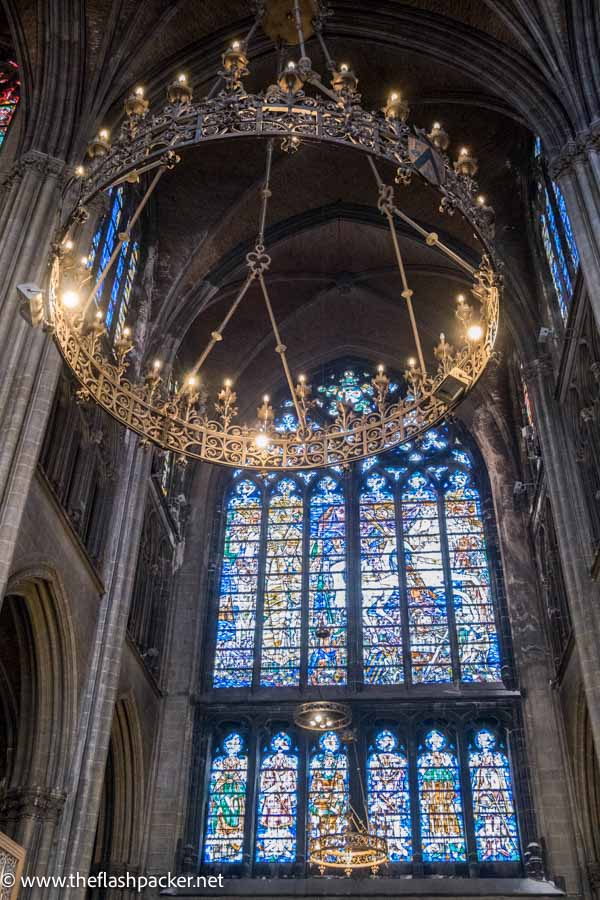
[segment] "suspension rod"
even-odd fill
[[[258,244],[264,246],[265,231],[268,202],[270,195],[270,184],[274,144],[274,138],[269,138],[267,146],[267,158],[265,175],[265,179],[262,191],[262,199],[259,224],[259,229]]]
[[[302,57],[306,57],[305,40],[302,26],[302,22],[300,6],[300,0],[294,0],[294,10],[295,24],[298,36]]]
[[[286,355],[286,348],[282,341],[278,326],[273,311],[263,273],[261,272],[258,276],[269,316],[276,341],[276,352],[280,355],[284,371],[298,420],[299,424],[304,425],[304,416],[297,399],[293,382]]]

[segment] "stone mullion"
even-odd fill
[[[297,861],[294,874],[299,878],[306,875],[308,864],[308,852],[309,848],[308,833],[309,824],[308,817],[308,776],[309,738],[305,731],[299,730],[298,734],[294,736],[297,740],[299,760],[298,771],[297,800]]]
[[[440,534],[440,543],[444,574],[448,629],[451,654],[453,681],[459,685],[462,676],[457,632],[452,578],[445,510],[445,496],[444,492],[439,492],[437,497],[439,530]]]
[[[257,583],[256,610],[253,669],[252,687],[256,690],[260,685],[262,654],[262,644],[264,609],[265,589],[266,584],[267,544],[270,503],[272,494],[262,493],[262,507],[259,552],[259,561]]]
[[[309,675],[308,671],[309,665],[309,631],[310,609],[310,503],[312,495],[312,491],[305,487],[303,493],[302,564],[301,591],[300,630],[300,669],[299,678],[301,688],[308,685]]]
[[[418,754],[417,735],[414,723],[410,724],[406,739],[406,746],[408,770],[408,776],[413,860],[413,877],[423,877],[424,873],[421,828],[419,795],[418,772],[417,768]]]
[[[362,595],[360,521],[360,486],[355,474],[359,469],[354,468],[344,476],[345,488],[344,493],[346,521],[345,530],[346,542],[347,627],[346,635],[348,658],[348,685],[352,691],[356,691],[365,682],[364,667],[364,640],[362,610],[363,599]]]
[[[138,550],[139,546],[151,458],[140,449],[137,437],[127,432],[124,443],[124,450],[110,525],[110,536],[103,569],[106,590],[100,609],[94,649],[90,662],[79,726],[79,735],[72,764],[74,789],[68,798],[59,833],[55,867],[55,873],[87,872],[91,861],[105,766],[111,731],[114,706],[116,701]],[[82,888],[52,889],[49,896],[57,899],[84,897]]]
[[[457,749],[464,820],[465,842],[470,877],[478,877],[480,873],[475,834],[475,829],[473,799],[468,758],[468,748],[464,728],[460,725],[457,731]]]
[[[396,543],[400,597],[401,632],[404,678],[404,683],[408,686],[412,686],[412,669],[411,646],[409,608],[409,594],[407,582],[406,561],[404,542],[404,537],[402,507],[402,490],[400,485],[396,483],[394,491],[395,525],[396,531]]]
[[[257,803],[259,792],[259,786],[261,751],[261,744],[267,735],[267,729],[263,726],[252,730],[248,738],[249,751],[248,756],[248,770],[245,813],[242,873],[243,877],[250,877],[253,871],[255,855],[256,835]]]
[[[587,700],[596,751],[600,758],[600,701],[597,690],[600,679],[600,661],[597,650],[600,640],[600,627],[597,611],[600,594],[600,586],[592,580],[588,570],[591,563],[592,541],[586,507],[579,476],[573,462],[573,453],[563,429],[561,413],[553,394],[549,366],[546,360],[537,360],[525,370],[534,406],[551,501],[557,525],[556,531],[558,546],[564,573],[574,634],[578,645],[582,677]]]

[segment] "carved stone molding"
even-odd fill
[[[598,152],[600,148],[600,122],[594,122],[587,130],[579,134],[577,138],[569,141],[549,162],[549,173],[553,179],[558,179],[566,173],[570,172],[577,162],[584,161],[588,156],[590,152]]]
[[[66,794],[58,790],[51,790],[39,786],[31,788],[17,788],[9,790],[5,795],[0,805],[0,817],[5,821],[15,821],[25,817],[45,821],[58,821],[62,812],[66,798]]]
[[[42,177],[47,176],[52,177],[57,179],[66,174],[66,165],[65,161],[36,150],[31,150],[15,161],[13,165],[7,174],[2,184],[2,189],[6,191],[10,189],[21,182],[24,176],[28,171],[32,171]]]
[[[523,366],[522,371],[522,377],[524,382],[528,384],[540,378],[546,378],[554,375],[554,371],[551,356],[543,356],[532,360]]]

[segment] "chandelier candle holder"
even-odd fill
[[[407,124],[409,109],[399,90],[391,92],[381,112],[369,112],[362,106],[357,77],[349,62],[336,62],[329,53],[323,29],[328,12],[321,3],[301,0],[268,0],[258,3],[257,18],[248,35],[225,49],[215,84],[204,98],[196,99],[187,74],[178,74],[168,86],[166,107],[152,111],[140,85],[124,100],[125,119],[117,137],[102,127],[89,146],[87,163],[76,168],[67,196],[75,196],[67,222],[53,246],[48,287],[44,292],[44,323],[81,386],[81,393],[149,443],[173,452],[175,456],[258,470],[297,470],[347,464],[409,441],[445,417],[472,389],[491,358],[497,333],[501,279],[495,266],[492,208],[477,198],[477,162],[467,147],[461,149],[454,164],[446,154],[450,139],[439,122],[428,133]],[[408,310],[415,359],[400,361],[407,385],[406,396],[390,398],[389,380],[381,366],[372,377],[376,409],[365,414],[340,403],[338,418],[327,424],[311,414],[315,406],[306,378],[293,376],[270,297],[267,278],[272,262],[264,244],[275,142],[285,151],[295,151],[304,143],[350,149],[365,156],[375,180],[378,207],[387,224],[400,280],[399,302]],[[164,360],[132,361],[133,333],[123,330],[117,345],[110,347],[97,295],[161,178],[176,169],[182,154],[194,148],[237,138],[266,140],[266,172],[259,203],[257,239],[246,258],[246,277],[229,310],[177,390],[162,373]],[[214,347],[225,339],[227,326],[253,284],[260,288],[296,418],[296,430],[278,433],[269,397],[264,398],[253,421],[239,422],[236,390],[228,379],[216,398],[206,400],[198,375]],[[400,221],[461,270],[471,283],[470,296],[457,310],[458,336],[453,346],[444,339],[432,351],[436,369],[428,369],[397,230]],[[90,287],[90,272],[80,260],[87,247],[78,246],[90,203],[100,194],[124,183],[142,181],[146,191],[96,282]],[[406,214],[396,202],[394,187],[380,173],[391,165],[400,186],[414,179],[439,193],[441,213],[462,215],[481,244],[480,261],[474,266]],[[250,69],[249,44],[260,25],[279,42],[285,27],[289,51],[275,83],[256,95],[246,92],[243,81]],[[327,76],[314,71],[305,43],[314,32],[325,56]]]

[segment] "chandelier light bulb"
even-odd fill
[[[480,194],[477,198],[477,201],[478,205],[483,206],[485,205],[486,201],[486,200],[485,196],[481,195]]]
[[[96,320],[101,321],[103,318],[103,311],[100,309],[98,309],[95,315]]]
[[[306,380],[306,376],[304,374],[300,374],[298,377],[298,379],[300,384],[304,384]]]
[[[469,340],[473,342],[477,342],[481,340],[483,336],[483,327],[479,324],[473,324],[468,328],[467,332],[467,336]]]
[[[67,251],[71,251],[73,249],[74,245],[73,241],[71,239],[67,239],[64,244],[64,246]]]
[[[266,393],[263,397],[263,402],[265,403],[269,403],[270,400],[270,396],[267,394]]]
[[[390,98],[389,99],[391,103],[396,103],[399,99],[399,94],[395,92],[394,92],[390,94]]]
[[[143,86],[137,86],[135,89],[135,95],[139,97],[144,97],[144,90]]]
[[[124,338],[128,338],[130,336],[131,332],[130,328],[128,327],[124,327],[122,333]]]
[[[191,387],[195,387],[197,384],[197,380],[196,376],[192,375],[189,375],[186,381],[187,386],[191,388]]]
[[[289,60],[287,64],[287,68],[292,71],[295,70],[296,66],[296,64],[293,60]]]
[[[256,437],[255,442],[256,446],[260,449],[266,449],[269,443],[268,436],[264,432],[260,432]]]
[[[184,73],[180,73],[177,77],[177,81],[181,84],[185,84],[187,81],[187,77]]]
[[[228,378],[227,377],[224,381],[224,386],[227,388],[231,388],[232,384],[232,380]]]
[[[99,138],[103,141],[107,141],[109,137],[109,133],[108,129],[101,129],[98,134]]]
[[[75,309],[79,305],[80,301],[79,295],[76,291],[68,290],[63,293],[62,297],[62,301],[64,306],[69,309]]]
[[[76,175],[79,177],[83,177],[85,174],[85,170],[83,165],[78,165],[75,170]]]
[[[162,365],[161,361],[159,359],[155,359],[153,363],[153,367],[155,371],[159,371],[161,369]]]
[[[85,267],[86,266],[88,265],[89,259],[87,255],[85,255],[81,257],[81,265]]]
[[[231,48],[232,50],[237,51],[240,49],[240,41],[236,40],[232,42]]]
[[[457,302],[461,304],[465,302],[465,295],[461,293],[456,297]]]
[[[379,374],[383,374],[384,370],[384,368],[383,364],[379,364],[378,367],[378,372]]]
[[[436,121],[436,122],[433,123],[433,130],[437,131],[441,129],[441,123]]]
[[[466,147],[462,147],[460,151],[460,155],[463,156],[468,156],[469,154],[469,149]]]
[[[340,67],[340,71],[343,73],[348,73],[349,69],[349,65],[345,63],[342,63]]]
[[[416,365],[416,359],[412,357],[408,359],[408,365],[412,368],[414,368]]]

